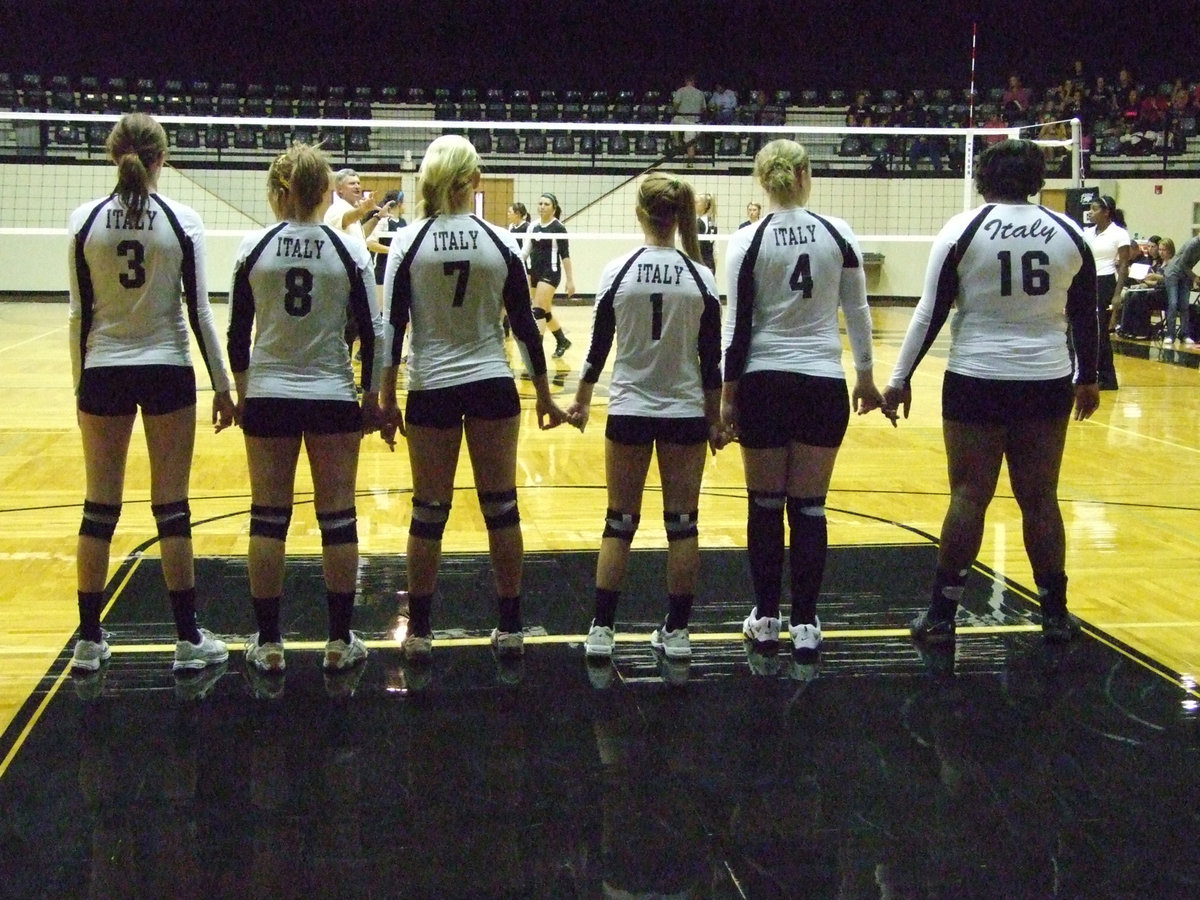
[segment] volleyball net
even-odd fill
[[[718,249],[748,216],[747,205],[767,201],[752,175],[753,156],[766,141],[785,136],[807,146],[814,174],[811,208],[847,220],[866,248],[882,253],[905,243],[927,242],[950,216],[980,202],[972,187],[973,160],[987,143],[1005,137],[1035,137],[1023,129],[851,127],[840,124],[841,110],[789,112],[768,124],[735,123],[726,125],[660,122],[521,122],[430,118],[436,110],[391,109],[354,119],[160,115],[169,140],[168,164],[158,182],[160,192],[197,209],[212,237],[233,239],[274,220],[266,199],[266,173],[271,160],[295,140],[321,144],[334,168],[352,167],[371,191],[404,190],[408,221],[419,217],[417,170],[428,143],[444,133],[463,133],[480,151],[484,175],[476,206],[481,215],[503,228],[511,203],[523,203],[536,220],[536,200],[546,192],[556,196],[572,241],[572,253],[608,258],[643,240],[632,210],[640,176],[649,171],[666,171],[689,181],[697,193],[711,195]],[[116,179],[103,144],[118,115],[0,111],[0,234],[64,236],[67,216],[77,205],[112,191]],[[1063,123],[1066,136],[1042,142],[1054,170],[1078,185],[1080,174],[1079,123]]]

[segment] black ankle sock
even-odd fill
[[[935,580],[931,598],[930,612],[932,618],[939,620],[953,619],[963,595],[967,571],[949,572],[939,568],[935,575]]]
[[[615,612],[620,596],[620,591],[597,588],[595,592],[595,610],[594,615],[595,625],[612,628],[615,622]]]
[[[671,594],[669,598],[669,609],[665,624],[666,631],[675,631],[688,625],[694,598],[694,594]]]
[[[499,628],[500,632],[517,633],[522,631],[522,623],[520,613],[521,600],[520,595],[498,598],[499,618]]]
[[[1064,572],[1044,574],[1034,574],[1034,582],[1038,588],[1039,602],[1044,616],[1053,615],[1060,616],[1066,614],[1067,604],[1066,592],[1068,579]]]
[[[195,599],[196,595],[195,588],[176,591],[169,591],[172,613],[177,633],[177,639],[199,645],[201,638],[196,621]]]
[[[78,591],[78,604],[80,619],[80,634],[82,639],[99,643],[102,639],[102,631],[100,625],[100,619],[104,603],[104,592],[88,592]]]
[[[355,592],[327,592],[327,599],[329,623],[329,641],[341,640],[350,643],[350,625],[352,617],[355,597]]]
[[[253,604],[258,634],[258,641],[260,645],[281,642],[280,619],[281,597],[276,596],[268,598],[253,598]]]
[[[824,575],[828,542],[827,520],[824,512],[825,496],[813,497],[788,497],[786,509],[790,535],[789,559],[791,582],[791,624],[815,624],[817,602]]]
[[[416,595],[410,594],[408,599],[409,609],[408,635],[427,637],[431,635],[431,610],[433,595]]]

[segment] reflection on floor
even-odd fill
[[[661,613],[662,552],[636,552],[619,618],[614,667],[588,669],[579,643],[590,615],[592,553],[540,553],[528,559],[525,618],[531,641],[521,667],[499,666],[485,640],[493,620],[486,558],[447,557],[434,619],[439,639],[430,669],[403,665],[391,637],[400,617],[391,593],[402,580],[402,560],[374,557],[365,564],[356,627],[373,646],[365,667],[331,681],[319,669],[324,622],[318,560],[290,560],[286,607],[289,669],[280,682],[250,678],[236,652],[222,669],[177,682],[170,673],[170,636],[156,564],[137,563],[106,621],[118,653],[92,682],[63,677],[67,650],[24,716],[4,736],[3,752],[19,748],[0,785],[0,861],[12,896],[167,896],[588,897],[1183,897],[1200,893],[1200,864],[1194,850],[1200,789],[1200,734],[1194,695],[1102,636],[1089,634],[1063,649],[1045,647],[1025,590],[972,572],[956,651],[923,656],[906,637],[904,623],[921,605],[934,551],[925,545],[833,549],[821,611],[827,643],[816,665],[750,653],[737,634],[746,606],[741,551],[704,551],[704,587],[693,618],[694,656],[690,666],[665,667],[646,642]],[[205,624],[230,636],[251,629],[243,560],[198,560]]]

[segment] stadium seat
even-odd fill
[[[416,87],[410,87],[405,96],[405,102],[411,105],[423,105],[429,102],[427,93],[424,88]]]
[[[628,155],[631,149],[629,141],[626,135],[618,133],[613,133],[608,136],[607,141],[607,153],[610,155]]]
[[[579,137],[579,143],[578,150],[581,155],[586,155],[595,156],[600,152],[601,146],[598,134],[595,132],[589,131],[582,133]]]
[[[617,95],[611,111],[610,120],[615,122],[628,123],[633,121],[634,103],[634,95],[632,91],[619,91]]]
[[[85,142],[85,136],[83,130],[77,126],[67,123],[59,123],[53,128],[52,137],[54,144],[66,146],[82,146]]]
[[[519,89],[510,93],[509,115],[512,121],[528,122],[533,120],[532,99],[529,90]]]
[[[387,85],[379,88],[379,103],[386,105],[398,105],[400,101],[399,89],[392,85]]]
[[[839,144],[837,151],[837,155],[841,157],[858,157],[863,155],[865,151],[865,147],[862,138],[856,135],[847,135],[842,138]]]
[[[235,130],[233,144],[236,149],[252,150],[258,148],[258,128],[248,125],[238,125]]]
[[[811,89],[805,89],[800,92],[800,105],[807,107],[817,107],[819,95],[818,91]]]
[[[489,121],[505,121],[508,117],[508,110],[506,96],[504,90],[500,88],[490,88],[485,91],[485,118]]]
[[[559,132],[554,135],[552,146],[553,153],[561,155],[566,154],[573,154],[575,151],[575,145],[574,138],[568,133]]]
[[[582,93],[576,90],[567,90],[563,94],[561,113],[563,121],[572,122],[578,122],[583,120],[583,97]]]
[[[661,111],[659,105],[644,101],[637,105],[635,113],[635,121],[642,123],[658,123],[661,119]]]
[[[205,129],[204,136],[204,143],[207,148],[221,150],[229,147],[230,137],[228,126],[220,125],[210,125]]]
[[[193,125],[181,125],[175,130],[174,143],[176,147],[186,149],[194,149],[200,147],[200,140],[199,129]]]
[[[495,139],[495,146],[498,153],[514,155],[520,153],[520,141],[517,133],[510,131],[496,132]]]
[[[345,149],[346,143],[344,132],[339,129],[321,131],[320,140],[324,149],[331,152],[340,152]]]
[[[112,125],[106,122],[92,122],[87,125],[86,130],[86,136],[87,144],[92,147],[103,148],[112,129]]]
[[[543,132],[526,132],[524,151],[529,154],[543,154],[547,152],[547,138]]]
[[[843,106],[847,105],[846,91],[839,89],[833,89],[828,92],[826,105],[833,107]]]
[[[493,140],[491,132],[485,129],[476,129],[469,132],[469,139],[476,152],[482,155],[491,153],[493,146]]]
[[[278,127],[272,126],[265,129],[262,136],[262,146],[264,150],[270,150],[280,152],[287,150],[288,140],[288,136],[287,131]]]
[[[636,153],[643,155],[650,155],[657,156],[659,153],[659,139],[657,133],[647,132],[639,132],[636,141]]]
[[[543,90],[539,92],[537,101],[533,108],[534,120],[544,122],[556,122],[561,120],[561,114],[556,92],[549,90]]]
[[[741,137],[735,134],[725,134],[721,136],[717,146],[717,154],[721,156],[740,156],[743,149]]]

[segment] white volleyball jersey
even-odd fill
[[[1088,227],[1084,232],[1085,240],[1091,248],[1095,264],[1097,276],[1115,275],[1120,248],[1129,246],[1131,238],[1128,231],[1114,223],[1110,223],[1103,232],[1098,232],[1095,226]]]
[[[234,371],[249,371],[247,397],[351,401],[356,399],[354,375],[344,334],[349,315],[356,317],[362,342],[362,385],[365,392],[377,391],[382,369],[383,325],[375,290],[370,255],[365,245],[324,224],[283,222],[244,238],[236,258],[231,297],[229,355]],[[252,353],[250,347],[252,325],[255,333]]]
[[[545,371],[545,359],[532,313],[528,282],[514,235],[470,214],[457,214],[419,220],[393,235],[383,289],[388,306],[387,321],[388,365],[398,365],[404,330],[410,321],[412,330],[408,364],[410,390],[439,389],[491,378],[513,377],[504,348],[501,315],[507,311],[514,334],[530,349],[535,376]]]
[[[953,216],[934,239],[921,298],[916,307],[889,385],[904,386],[954,308],[947,370],[970,377],[1006,380],[1050,380],[1072,374],[1067,342],[1067,317],[1071,321],[1082,381],[1095,381],[1096,345],[1096,274],[1092,254],[1076,224],[1063,215],[1030,203],[993,203]]]
[[[616,339],[617,349],[609,391],[609,414],[660,417],[699,417],[704,415],[703,391],[720,388],[720,308],[715,280],[710,270],[673,248],[642,247],[608,263],[603,271],[597,293],[591,343],[580,378],[595,384]]]
[[[74,382],[77,387],[83,367],[142,365],[191,366],[188,325],[190,321],[214,391],[230,391],[231,383],[208,298],[203,221],[192,208],[152,193],[140,216],[131,216],[115,194],[80,206],[70,215],[69,314]]]
[[[872,367],[872,332],[861,253],[855,234],[844,221],[795,207],[772,212],[750,227],[740,229],[731,236],[727,250],[728,308],[724,324],[725,381],[736,381],[747,371],[770,370],[844,379],[838,309],[844,313],[855,368],[862,371]]]

